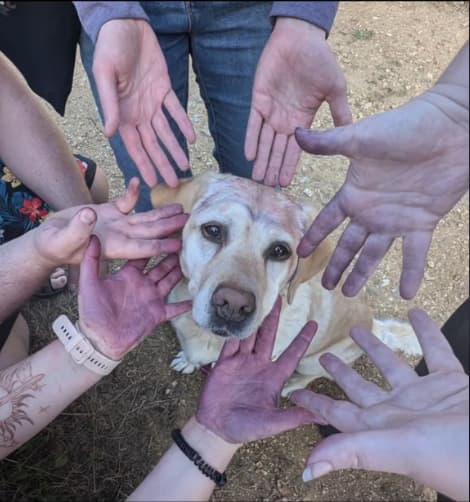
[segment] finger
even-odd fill
[[[175,266],[173,269],[168,272],[166,276],[165,276],[158,282],[156,286],[159,293],[162,297],[167,297],[168,295],[176,285],[183,277],[182,272],[179,266]]]
[[[291,135],[288,140],[285,154],[283,164],[281,168],[279,179],[279,184],[284,187],[288,186],[294,176],[301,154],[301,150],[296,140],[294,135]]]
[[[148,155],[167,185],[171,187],[176,187],[178,184],[178,179],[173,167],[157,141],[157,138],[153,129],[149,125],[145,124],[137,127],[137,129],[142,139],[142,142]]]
[[[361,419],[361,409],[356,405],[348,401],[340,400],[335,400],[327,396],[319,394],[306,390],[295,390],[288,398],[298,406],[302,407],[308,410],[316,416],[318,420],[323,420],[323,423],[330,424],[339,430],[351,432],[362,430],[366,427]]]
[[[196,135],[192,124],[185,110],[178,99],[176,95],[172,90],[166,96],[163,103],[167,111],[176,123],[178,127],[188,142],[192,144],[196,140]]]
[[[315,321],[308,321],[293,341],[280,356],[275,363],[278,368],[280,377],[283,378],[283,383],[290,377],[297,367],[300,361],[305,354],[318,327]]]
[[[170,320],[183,314],[189,312],[192,308],[192,301],[184,301],[176,303],[166,304],[164,308],[165,310],[165,316],[166,320]]]
[[[267,417],[263,420],[266,433],[263,437],[270,437],[296,428],[302,425],[309,424],[317,422],[316,416],[304,408],[296,407],[292,407],[285,409],[278,409],[273,411],[270,417]]]
[[[432,239],[432,233],[428,232],[415,232],[410,234],[405,235],[403,239],[403,264],[400,282],[400,295],[405,299],[411,299],[416,295],[424,275],[424,270],[426,259]]]
[[[419,378],[415,371],[408,363],[403,360],[375,336],[364,328],[359,326],[353,328],[351,332],[351,336],[357,345],[359,345],[368,355],[391,386],[394,387],[399,385],[402,386],[412,382]]]
[[[137,238],[142,239],[152,239],[159,238],[161,239],[181,231],[188,220],[188,215],[184,214],[180,214],[169,218],[161,219],[154,218],[154,221],[144,222],[127,225],[128,220],[119,226],[121,226],[120,230],[122,238],[128,240]]]
[[[297,128],[295,132],[296,139],[300,147],[305,151],[312,154],[321,155],[335,155],[340,154],[352,158],[357,150],[356,141],[353,132],[353,125],[322,131],[314,131],[307,129]]]
[[[338,192],[317,216],[308,230],[302,239],[297,249],[297,252],[300,257],[305,257],[312,253],[319,244],[344,221],[347,216],[340,206],[339,199],[340,192]]]
[[[138,177],[133,177],[129,182],[128,186],[124,194],[115,201],[115,204],[117,208],[121,213],[126,214],[130,213],[134,208],[138,200],[140,191],[140,181]]]
[[[238,353],[240,345],[240,339],[236,338],[231,338],[227,340],[226,340],[224,344],[221,352],[218,359],[217,364],[231,357],[237,353]]]
[[[262,181],[265,176],[267,168],[274,137],[274,131],[270,125],[266,123],[263,124],[261,131],[258,145],[258,149],[256,159],[254,163],[252,176],[253,180],[258,181]]]
[[[356,372],[337,357],[329,353],[325,353],[320,358],[320,363],[333,378],[339,386],[346,394],[352,402],[362,407],[368,407],[381,402],[388,398],[388,393],[376,385],[367,381]]]
[[[100,101],[103,112],[104,120],[104,134],[108,138],[115,134],[118,128],[120,119],[119,112],[119,100],[118,96],[116,75],[112,66],[113,65],[105,64],[94,65],[92,70],[97,88]]]
[[[97,216],[94,210],[86,206],[77,212],[63,229],[57,231],[50,243],[51,247],[57,249],[58,254],[63,256],[65,261],[62,263],[68,263],[77,252],[86,245],[95,227]]]
[[[166,257],[157,264],[150,270],[148,271],[147,276],[155,283],[159,282],[162,278],[166,276],[171,270],[179,265],[179,259],[177,254],[173,254]]]
[[[92,235],[89,242],[80,265],[79,288],[79,294],[86,294],[86,292],[99,278],[100,262],[101,248],[99,240],[96,236]]]
[[[438,326],[424,311],[417,309],[413,309],[408,313],[410,321],[422,347],[424,359],[430,373],[438,371],[452,371],[463,372],[463,367],[456,357],[449,343],[440,330]]]
[[[279,178],[281,167],[283,163],[284,157],[288,139],[286,135],[282,134],[275,134],[274,140],[271,151],[268,165],[266,174],[264,178],[264,184],[274,187],[279,184]]]
[[[258,145],[258,141],[263,121],[261,114],[252,106],[251,108],[247,126],[244,149],[245,151],[245,156],[248,161],[251,161],[255,159],[257,155]]]
[[[282,299],[278,297],[270,313],[266,317],[261,325],[255,338],[255,352],[261,356],[265,360],[270,360],[271,358],[278,326],[282,303]]]
[[[411,438],[403,439],[403,434],[399,428],[392,430],[386,430],[336,434],[321,441],[313,450],[306,462],[307,466],[303,474],[304,481],[315,479],[333,470],[344,469],[363,469],[376,471],[391,472],[399,474],[406,474],[409,467],[408,460],[413,453],[408,445]]]
[[[366,240],[368,235],[367,231],[363,227],[352,222],[350,222],[338,241],[337,245],[324,273],[322,279],[322,286],[330,290],[334,289],[340,280],[342,275]]]
[[[162,110],[161,109],[151,122],[159,139],[163,143],[175,162],[182,171],[185,171],[189,169],[189,160],[186,154],[177,140]]]
[[[128,217],[127,221],[132,224],[149,223],[166,218],[178,215],[183,214],[183,208],[181,204],[174,203],[160,207],[160,208],[134,214]]]
[[[346,88],[345,84],[338,87],[337,88],[335,93],[326,99],[328,103],[335,127],[346,126],[352,123],[352,114],[349,107],[348,102]]]
[[[145,182],[151,187],[155,186],[157,183],[157,178],[154,167],[142,144],[141,138],[135,127],[131,126],[121,126],[120,131],[121,137],[129,155],[136,165]]]
[[[178,253],[181,249],[182,245],[180,239],[172,238],[167,238],[163,239],[119,239],[106,242],[103,246],[103,257],[109,259],[134,259],[147,258],[164,254]]]
[[[393,242],[393,237],[371,234],[367,239],[361,253],[343,286],[342,291],[345,296],[350,297],[357,295],[378,266],[388,251]]]
[[[129,260],[122,268],[123,271],[126,268],[131,267],[136,269],[141,272],[143,272],[148,262],[148,259],[144,258],[146,259],[139,259]]]
[[[248,337],[241,340],[240,343],[239,352],[243,354],[251,354],[253,350],[255,343],[257,335],[255,332]]]

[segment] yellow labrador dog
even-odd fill
[[[192,312],[172,321],[182,349],[172,362],[172,368],[188,374],[200,366],[215,362],[227,337],[246,338],[255,332],[280,295],[284,298],[279,327],[273,354],[274,360],[283,352],[307,321],[314,320],[318,322],[318,330],[308,350],[293,376],[284,389],[284,394],[305,386],[315,378],[327,375],[317,360],[323,352],[332,352],[348,363],[352,363],[362,352],[349,337],[350,329],[357,324],[373,329],[377,336],[394,349],[400,349],[413,354],[419,353],[419,346],[409,325],[396,321],[375,321],[362,293],[353,299],[343,297],[339,289],[328,291],[321,286],[320,279],[332,251],[330,241],[323,242],[309,258],[299,259],[295,250],[319,209],[310,203],[296,202],[283,193],[263,185],[227,174],[209,172],[172,188],[158,186],[152,192],[152,203],[156,207],[173,202],[180,202],[190,217],[183,231],[183,246],[180,262],[185,279],[179,283],[172,293],[170,301],[193,300]]]

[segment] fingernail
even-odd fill
[[[93,212],[89,210],[85,210],[80,213],[80,215],[81,221],[87,224],[91,224],[95,221],[95,217]]]
[[[332,471],[333,469],[332,465],[328,462],[321,461],[313,464],[309,466],[305,469],[303,473],[302,478],[304,482],[308,482],[318,478]]]

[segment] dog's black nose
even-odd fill
[[[218,316],[227,321],[236,322],[240,322],[244,321],[252,314],[255,309],[256,303],[255,297],[253,293],[246,291],[224,286],[220,286],[215,292],[212,297],[212,303]]]

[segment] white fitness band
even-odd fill
[[[52,324],[53,330],[67,351],[71,356],[75,363],[82,365],[94,372],[101,375],[108,375],[122,360],[113,360],[105,356],[95,349],[91,343],[78,329],[78,325],[74,326],[66,315],[60,315]]]

